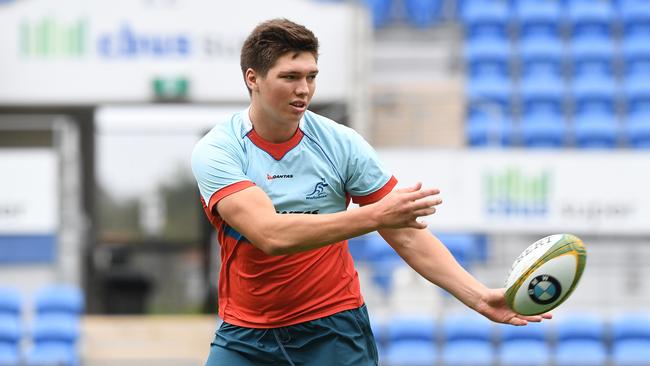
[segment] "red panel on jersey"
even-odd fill
[[[353,202],[360,205],[364,205],[374,203],[378,201],[388,194],[388,193],[392,191],[397,184],[397,180],[393,175],[389,180],[383,187],[376,191],[366,196],[353,196],[352,199]]]

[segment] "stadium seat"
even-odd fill
[[[518,26],[518,32],[520,40],[525,38],[542,36],[547,37],[559,37],[561,33],[561,2],[554,0],[548,0],[544,1],[534,0],[521,0],[515,3],[515,15]]]
[[[626,37],[634,36],[647,37],[650,33],[650,9],[646,0],[619,0],[620,2],[619,8],[620,14],[620,19],[623,31],[623,36]]]
[[[555,332],[557,341],[561,342],[573,340],[593,340],[601,343],[605,341],[605,326],[604,321],[600,316],[593,314],[572,314],[560,320],[554,321],[555,325]]]
[[[614,55],[616,55],[614,44],[612,38],[608,36],[589,36],[585,37],[574,37],[569,44],[569,51],[572,62],[572,74],[574,77],[584,74],[601,74],[612,77],[614,76]]]
[[[560,77],[542,73],[538,75],[529,75],[522,80],[520,93],[522,114],[519,128],[521,141],[524,146],[538,148],[555,148],[564,146],[567,133],[567,125],[564,110],[564,103],[566,95],[564,82]]]
[[[624,74],[627,79],[632,79],[640,77],[650,77],[650,42],[648,42],[650,35],[644,35],[640,36],[629,36],[622,39],[621,44],[621,51],[624,62]]]
[[[625,313],[614,318],[611,323],[611,332],[612,340],[616,342],[631,339],[637,339],[650,341],[650,313]]]
[[[41,288],[36,294],[35,305],[37,314],[50,313],[61,313],[74,315],[78,315],[82,313],[84,309],[84,302],[82,292],[76,286],[61,284],[56,285],[52,285]]]
[[[475,77],[487,74],[496,74],[506,77],[510,75],[509,64],[512,51],[511,45],[508,39],[482,36],[466,40],[464,44],[464,58],[467,74]]]
[[[566,53],[564,44],[560,38],[547,36],[532,35],[525,37],[521,37],[516,46],[517,54],[521,61],[521,73],[523,78],[536,74],[549,74],[558,79],[564,78],[564,65],[566,57]]]
[[[476,240],[475,235],[458,233],[454,234],[448,233],[441,234],[440,232],[435,234],[438,238],[449,250],[458,262],[466,269],[471,269],[477,259],[477,249]]]
[[[550,115],[544,116],[538,115],[523,120],[520,126],[520,131],[522,146],[530,148],[560,148],[566,145],[566,141],[567,129],[565,117],[561,115]]]
[[[483,317],[473,313],[448,314],[442,321],[442,339],[448,344],[458,341],[465,340],[485,341],[491,344],[494,332],[493,324],[490,321]]]
[[[551,325],[547,322],[542,322],[538,323],[531,322],[527,326],[519,327],[508,325],[498,325],[499,334],[499,338],[502,343],[514,341],[532,340],[535,341],[548,342],[551,337]]]
[[[642,114],[646,115],[650,110],[650,76],[646,77],[635,77],[626,79],[623,85],[627,108],[626,107],[628,116],[640,115]]]
[[[391,318],[386,330],[388,344],[406,340],[418,340],[432,343],[435,342],[436,330],[436,322],[434,317],[426,315],[419,315],[410,314],[406,315],[395,315]]]
[[[407,17],[410,23],[416,27],[421,28],[425,28],[434,24],[441,16],[442,7],[443,3],[442,0],[405,0],[404,4],[406,9]]]
[[[628,116],[627,121],[623,124],[625,137],[628,145],[633,148],[641,148],[646,149],[650,148],[650,111],[648,112],[638,112]]]
[[[560,341],[557,345],[554,354],[555,366],[607,366],[607,351],[604,342],[588,339],[581,339],[579,340],[568,340]]]
[[[387,293],[391,290],[393,273],[396,268],[400,266],[405,265],[401,258],[387,242],[377,233],[366,235],[367,260],[371,267],[372,273],[372,279],[375,284]]]
[[[570,24],[571,34],[573,38],[586,36],[601,35],[609,36],[612,32],[614,13],[613,9],[609,1],[567,1],[567,11],[568,19]]]
[[[388,24],[391,20],[392,10],[393,4],[393,0],[364,0],[365,5],[369,10],[371,14],[373,26],[376,28],[380,28]]]
[[[361,236],[359,237],[352,238],[348,240],[348,249],[355,262],[362,262],[367,260],[366,236]]]
[[[550,364],[550,355],[551,353],[549,345],[544,341],[527,339],[525,340],[513,340],[502,344],[498,351],[499,366],[545,366]]]
[[[22,301],[19,292],[15,289],[7,287],[0,287],[0,314],[7,314],[17,316],[19,316],[21,312]]]
[[[35,345],[26,355],[26,366],[78,366],[80,361],[77,350],[66,343],[49,342]]]
[[[388,346],[385,352],[382,364],[393,366],[431,366],[436,364],[437,357],[438,357],[435,345],[431,341],[413,340],[392,343]]]
[[[21,361],[20,351],[18,347],[14,345],[0,342],[0,366],[22,366],[23,364]]]
[[[512,121],[508,118],[500,116],[493,116],[485,113],[483,114],[470,116],[465,124],[467,141],[470,147],[504,147],[513,145],[514,141],[514,134]]]
[[[575,117],[573,128],[573,134],[576,146],[580,148],[613,148],[617,147],[620,137],[620,128],[615,115],[600,114],[592,115],[586,114]]]
[[[508,26],[510,18],[510,10],[506,1],[494,0],[466,0],[463,6],[462,15],[465,32],[465,38],[470,39],[480,35],[481,37],[488,36],[505,39],[509,38]]]
[[[0,343],[6,345],[8,344],[16,346],[19,342],[21,338],[23,333],[20,321],[22,321],[18,317],[11,315],[6,314],[2,314],[0,317]]]
[[[617,366],[650,366],[650,340],[633,340],[629,339],[627,340],[615,341],[612,346],[612,365]]]
[[[33,343],[60,342],[72,344],[76,343],[80,335],[80,325],[79,318],[74,316],[57,313],[58,314],[39,315],[34,318],[31,335]]]
[[[458,340],[444,345],[441,352],[442,359],[444,366],[492,366],[496,360],[496,353],[491,343],[480,340]]]

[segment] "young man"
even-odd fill
[[[205,212],[218,231],[222,263],[219,281],[219,315],[224,321],[213,342],[206,366],[273,365],[377,365],[377,353],[359,283],[348,248],[347,239],[377,230],[410,266],[429,281],[446,289],[468,306],[494,321],[522,325],[550,315],[528,317],[515,314],[506,306],[502,289],[488,289],[460,267],[447,250],[417,218],[433,214],[440,202],[437,189],[424,189],[420,185],[396,190],[397,181],[380,162],[372,148],[354,131],[307,110],[316,87],[318,41],[311,31],[286,19],[275,19],[259,24],[244,43],[241,54],[241,69],[251,97],[250,107],[215,127],[196,145],[192,157],[192,167],[200,189]],[[360,204],[359,208],[346,210],[350,200]]]

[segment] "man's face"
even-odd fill
[[[280,123],[295,122],[299,121],[307,109],[315,90],[315,80],[318,69],[315,57],[309,52],[290,52],[280,57],[264,77],[258,75],[255,79],[253,90],[258,105],[266,118]]]

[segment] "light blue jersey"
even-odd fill
[[[192,168],[197,179],[202,197],[211,210],[217,200],[226,195],[217,194],[226,187],[242,182],[252,182],[266,192],[279,212],[331,213],[345,210],[350,198],[357,203],[370,203],[377,200],[373,195],[386,187],[392,177],[380,162],[372,147],[355,131],[317,114],[307,111],[300,123],[299,129],[291,140],[280,144],[266,142],[256,135],[246,110],[236,114],[226,123],[217,125],[196,145],[192,158]]]

